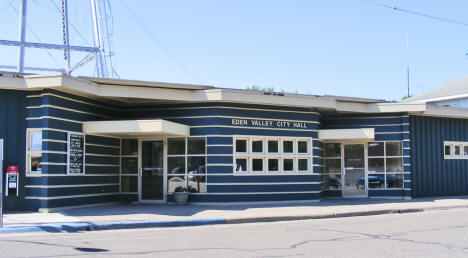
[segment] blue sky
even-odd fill
[[[115,67],[121,78],[144,80],[214,85],[218,87],[239,88],[255,85],[308,94],[352,96],[399,100],[406,92],[406,35],[409,34],[409,55],[411,74],[411,94],[418,94],[468,74],[468,26],[459,25],[408,14],[380,7],[357,0],[249,0],[216,0],[133,1],[109,0],[112,6],[114,23],[113,38],[115,57]],[[443,1],[437,0],[372,0],[375,2],[468,23],[468,2],[461,0]],[[52,2],[60,3],[55,0],[30,1],[28,25],[43,41],[60,42],[60,21]],[[74,25],[80,29],[83,39],[75,34],[73,42],[86,44],[92,42],[90,22],[87,16],[89,1],[69,1]],[[0,26],[5,29],[0,35],[1,39],[17,39],[18,16],[8,3],[18,7],[17,0],[0,0],[0,9],[7,7],[0,15]],[[37,64],[52,66],[61,65],[60,53],[54,53],[56,61],[48,61],[50,55],[41,50],[28,50],[28,61],[30,65]],[[17,50],[0,46],[1,64],[15,65]],[[92,75],[92,65],[78,71],[75,75]],[[142,28],[130,13],[127,7],[144,23],[147,29]],[[35,40],[29,31],[28,40]]]

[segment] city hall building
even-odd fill
[[[0,77],[0,138],[4,142],[3,157],[4,201],[6,209],[28,209],[44,211],[117,202],[173,203],[173,191],[180,186],[190,189],[190,203],[214,203],[312,202],[327,198],[392,198],[405,199],[432,196],[468,194],[468,77],[403,102],[389,102],[374,99],[261,92],[207,86],[54,75],[26,75],[2,73]],[[16,166],[18,174],[15,182],[10,176]]]

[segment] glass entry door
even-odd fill
[[[158,202],[164,201],[165,198],[164,191],[164,143],[161,139],[160,141],[141,141],[141,163],[139,179],[139,200],[142,202]]]
[[[367,197],[367,190],[366,188],[367,184],[365,158],[365,144],[345,144],[343,154],[344,158],[343,175],[344,182],[343,187],[343,197]]]

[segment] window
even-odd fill
[[[120,191],[123,193],[138,193],[138,139],[121,139],[121,153],[120,160],[121,158],[120,179]]]
[[[324,155],[325,157],[324,162],[325,164],[324,169],[325,169],[324,173],[324,177],[325,189],[341,189],[341,172],[342,168],[341,165],[341,143],[325,143],[324,146]]]
[[[27,174],[32,175],[37,174],[41,174],[42,170],[41,171],[42,151],[42,130],[28,130],[27,135],[27,159],[26,163],[27,170]]]
[[[190,192],[195,193],[199,193],[206,192],[206,139],[201,137],[192,137],[186,138],[181,137],[177,138],[169,138],[167,141],[167,167],[168,171],[167,180],[167,192],[172,193],[179,186],[188,187]],[[236,142],[236,149],[239,148],[242,150],[246,147],[245,141],[240,143]],[[247,164],[239,160],[239,169],[244,170]]]
[[[279,174],[312,173],[312,142],[311,138],[301,138],[297,139],[290,137],[269,137],[261,138],[257,136],[247,138],[243,137],[235,138],[235,152],[234,156],[235,164],[234,172],[238,175],[255,174]]]
[[[372,142],[368,143],[368,186],[370,189],[377,188],[403,188],[404,169],[403,160],[403,151],[402,142],[398,141],[389,141],[385,142]]]
[[[444,150],[443,148],[444,155],[444,159],[468,159],[468,142],[448,141],[444,141]]]

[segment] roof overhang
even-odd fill
[[[360,128],[356,129],[329,129],[319,130],[318,135],[318,139],[322,141],[373,141],[375,136],[374,132],[374,128]]]
[[[159,119],[157,120],[131,120],[109,121],[91,121],[83,123],[83,132],[87,134],[111,135],[116,136],[143,136],[147,135],[158,136],[190,136],[190,126]]]

